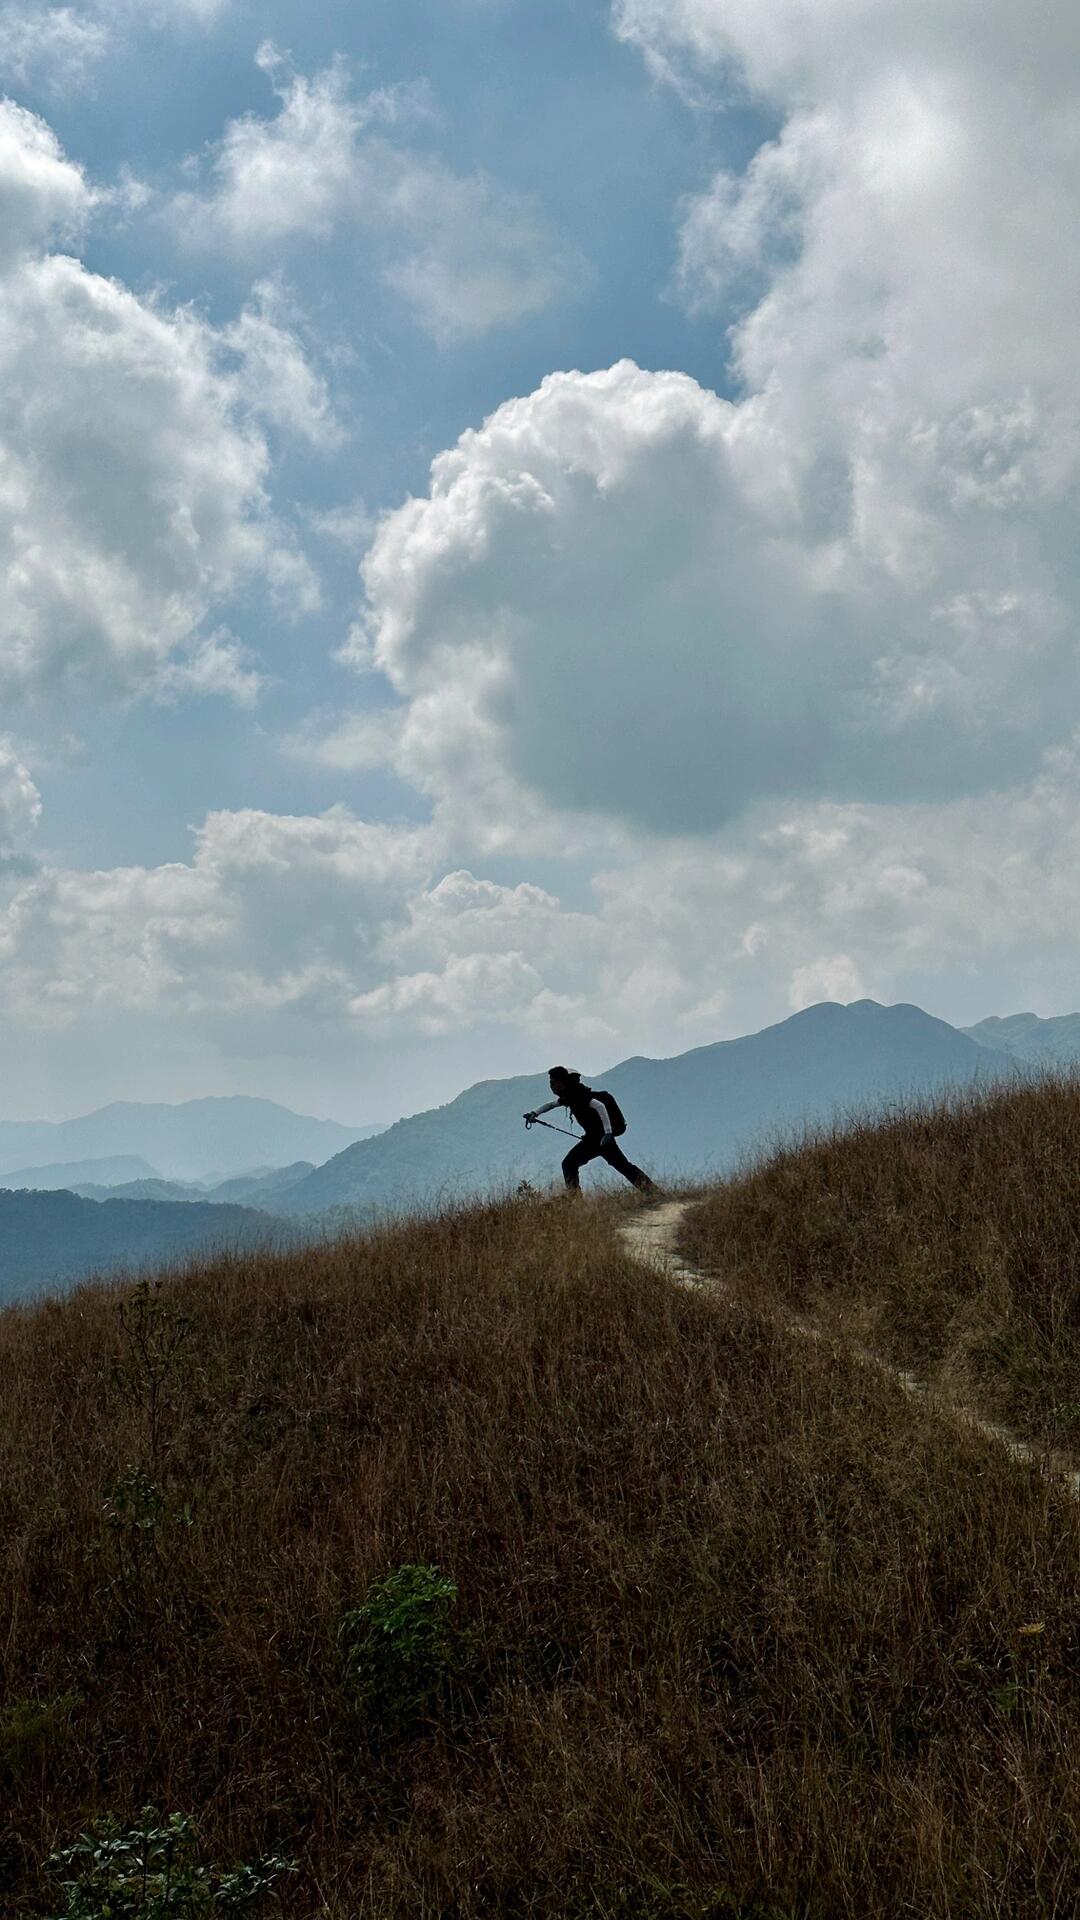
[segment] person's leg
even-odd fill
[[[601,1155],[608,1164],[621,1174],[637,1188],[645,1192],[654,1190],[654,1183],[644,1171],[629,1161],[613,1138],[606,1146],[600,1149]]]
[[[576,1192],[580,1189],[579,1173],[582,1166],[595,1157],[598,1150],[588,1139],[581,1139],[566,1155],[562,1163],[562,1168],[567,1191]]]

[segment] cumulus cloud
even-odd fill
[[[913,998],[958,1020],[993,1008],[1003,980],[1026,1001],[1050,1009],[1069,1000],[1080,928],[1080,763],[1072,752],[1056,757],[1029,786],[978,801],[957,800],[940,807],[817,803],[761,806],[723,834],[656,841],[598,875],[585,906],[570,908],[545,886],[501,883],[470,869],[449,867],[437,832],[363,822],[340,806],[318,816],[280,816],[254,810],[210,815],[188,863],[84,873],[42,868],[25,872],[0,915],[0,1004],[21,1035],[143,1020],[229,1055],[344,1053],[497,1033],[522,1064],[571,1048],[598,1067],[634,1051],[670,1052],[757,1026],[821,998]],[[26,844],[39,810],[32,781],[10,756],[0,761],[0,811],[11,843]]]
[[[633,367],[555,374],[438,457],[427,492],[380,522],[364,569],[367,603],[345,653],[386,677],[395,705],[310,726],[291,747],[339,773],[392,765],[436,803],[432,829],[374,828],[339,809],[311,820],[251,813],[211,815],[189,864],[90,875],[38,870],[20,876],[0,922],[5,1002],[25,1025],[152,1016],[232,1049],[404,1044],[497,1031],[519,1060],[555,1040],[595,1064],[739,1032],[824,995],[915,998],[957,1018],[1020,1001],[1050,1010],[1071,998],[1080,925],[1075,522],[1080,421],[1074,390],[1077,15],[955,0],[622,0],[619,31],[704,93],[764,102],[772,132],[743,171],[717,173],[680,212],[677,290],[731,342],[732,400],[681,374]],[[56,488],[71,464],[47,395],[37,399],[50,492],[16,433],[11,524],[45,526],[7,570],[31,653],[60,672],[67,651],[136,684],[244,687],[256,669],[207,610],[231,583],[262,571],[280,591],[303,591],[297,555],[272,530],[265,422],[329,445],[337,429],[292,315],[263,297],[228,334],[113,289],[47,248],[48,234],[76,233],[94,191],[33,128],[19,147],[9,311],[27,331],[67,300],[104,304],[102,365],[125,368],[95,430],[117,449],[122,396],[140,378],[176,447],[168,511],[163,469],[139,467],[137,538],[118,551],[147,598],[126,642],[107,487],[92,524]],[[419,153],[415,99],[354,95],[343,71],[289,79],[267,54],[280,94],[277,116],[234,122],[177,215],[191,236],[254,258],[333,233],[360,231],[435,332],[505,317],[520,272],[512,251],[495,256],[511,293],[472,284],[469,247],[506,203]],[[61,595],[34,627],[39,568],[77,550]],[[484,874],[493,847],[527,873],[530,847],[545,851],[545,887]],[[553,857],[589,851],[595,880],[562,903]],[[80,438],[91,392],[65,345],[57,361]],[[26,841],[34,799],[0,765],[0,797]],[[17,354],[4,363],[0,423],[21,405]],[[359,543],[363,515],[329,515],[321,531]],[[167,643],[149,664],[136,653],[148,613]]]
[[[1014,590],[1055,598],[1063,516],[1076,484],[1080,443],[1071,372],[1071,317],[1080,289],[1080,253],[1073,216],[1079,169],[1074,135],[1080,26],[1075,11],[1044,4],[1022,17],[1007,4],[976,8],[966,0],[931,7],[899,0],[748,1],[622,0],[615,13],[621,32],[649,49],[691,57],[723,94],[737,86],[764,100],[781,123],[740,177],[722,173],[687,209],[681,236],[680,275],[686,296],[735,320],[732,364],[775,451],[775,485],[894,575],[931,580],[952,561],[986,592],[1006,591],[994,562],[1003,514],[1012,514]]]
[[[52,130],[38,117],[9,100],[0,101],[0,267],[4,267],[48,243],[75,239],[93,206],[95,196],[81,169],[66,158]]]
[[[1079,302],[1076,18],[1042,7],[1038,32],[1007,7],[803,0],[622,0],[616,25],[663,64],[681,61],[716,98],[754,94],[779,128],[738,176],[723,172],[683,210],[678,273],[685,298],[729,328],[736,398],[726,403],[680,374],[644,372],[627,363],[598,374],[561,373],[503,408],[434,463],[429,492],[383,521],[364,569],[369,610],[354,639],[357,665],[379,665],[407,704],[398,763],[449,808],[468,798],[476,826],[578,809],[647,831],[710,830],[768,798],[883,803],[955,797],[1033,779],[1046,751],[1066,739],[1080,694],[1074,633],[1080,602],[1075,533],[1080,447],[1072,316]]]
[[[942,804],[772,803],[749,810],[732,830],[646,846],[598,876],[596,913],[608,950],[586,992],[629,1048],[666,1052],[764,1024],[821,999],[911,999],[960,1022],[1014,1003],[1051,1011],[1074,1003],[1074,945],[1080,933],[1080,892],[1075,881],[1080,845],[1080,786],[1075,753],[1054,757],[1029,785]]]
[[[43,870],[19,891],[0,918],[6,1002],[35,1024],[67,1024],[94,1010],[164,1010],[197,1026],[235,1018],[266,1026],[268,1015],[311,1020],[341,1011],[352,994],[382,979],[379,946],[395,919],[404,921],[407,895],[426,879],[430,857],[423,833],[363,823],[339,808],[315,817],[277,816],[256,811],[210,814],[199,834],[192,862],[94,872]]]
[[[379,666],[408,705],[398,762],[402,769],[458,812],[467,799],[477,831],[514,817],[514,793],[556,810],[576,808],[656,831],[714,827],[766,795],[893,798],[957,792],[1039,764],[1047,728],[1061,727],[1076,693],[1076,661],[1060,606],[1043,579],[1021,585],[1009,560],[988,543],[978,572],[967,566],[963,539],[926,580],[898,579],[880,558],[772,496],[772,437],[752,403],[730,405],[681,374],[650,374],[624,362],[604,374],[551,376],[534,395],[507,404],[434,463],[429,494],[385,518],[364,565],[369,621],[358,635],[357,664]]]
[[[609,854],[595,886],[608,955],[587,995],[618,1031],[706,1038],[827,996],[916,997],[957,1017],[999,1003],[1069,1005],[1078,925],[1075,629],[1080,602],[1075,533],[1080,444],[1071,317],[1080,294],[1080,248],[1075,231],[1078,16],[1043,7],[1036,23],[1009,8],[835,0],[623,0],[616,23],[663,71],[716,100],[756,98],[776,129],[740,174],[721,172],[682,209],[676,274],[681,297],[729,334],[734,400],[725,403],[682,376],[623,367],[557,377],[501,410],[434,463],[429,492],[384,520],[366,563],[367,618],[357,630],[357,664],[380,666],[404,703],[397,762],[430,791],[443,813],[493,840],[546,819],[552,850],[567,836],[570,813],[610,822]]]
[[[39,693],[71,680],[123,697],[183,683],[184,674],[247,697],[253,682],[229,671],[204,626],[215,606],[261,578],[278,600],[304,610],[318,601],[315,576],[270,505],[271,456],[262,423],[268,419],[322,447],[337,434],[324,384],[307,363],[300,340],[262,296],[233,325],[217,331],[194,311],[139,296],[54,248],[72,235],[94,206],[94,192],[42,120],[7,101],[0,106],[0,210],[4,211],[0,288],[0,684],[7,693]]]
[[[557,898],[529,884],[507,888],[458,870],[437,878],[444,855],[431,830],[375,825],[338,806],[321,815],[289,817],[252,810],[208,816],[190,862],[89,873],[43,868],[24,877],[0,915],[0,1005],[24,1032],[64,1034],[98,1022],[161,1021],[199,1046],[211,1040],[230,1054],[263,1051],[281,1055],[328,1047],[346,1048],[502,1027],[539,1037],[596,1034],[610,1041],[613,1030],[590,1011],[581,984],[603,945],[603,929],[593,916],[565,912]],[[0,820],[5,806],[23,831],[33,823],[37,799],[0,757]]]
[[[385,955],[393,977],[352,1002],[352,1012],[367,1021],[403,1028],[414,1022],[423,1033],[438,1034],[493,1022],[537,1033],[555,1032],[612,1040],[614,1028],[595,1010],[591,991],[608,957],[607,933],[598,915],[566,910],[551,892],[526,882],[507,887],[459,868],[410,899],[407,918],[386,942]]]
[[[384,277],[412,306],[420,322],[438,338],[448,339],[519,319],[547,304],[578,266],[531,201],[478,174],[465,176],[403,141],[402,132],[425,108],[413,89],[388,89],[356,97],[341,62],[313,76],[283,77],[275,50],[264,46],[259,61],[276,78],[279,112],[268,120],[252,114],[231,122],[211,160],[205,188],[178,196],[173,215],[190,242],[254,258],[324,240],[340,228],[363,234],[382,266]]]

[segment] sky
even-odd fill
[[[1072,1012],[1080,915],[1080,756],[1077,321],[1080,304],[1080,10],[1052,0],[565,0],[0,0],[0,1118],[60,1118],[110,1102],[245,1092],[359,1125],[437,1104],[476,1080],[566,1063],[590,1070],[750,1032],[820,999],[912,1000],[958,1025],[1013,1011]]]

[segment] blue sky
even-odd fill
[[[58,7],[0,3],[0,380],[0,932],[8,1053],[0,1106],[10,1117],[58,1116],[112,1099],[244,1090],[360,1122],[450,1096],[462,1082],[573,1055],[591,1067],[739,1033],[823,997],[911,998],[961,1023],[1018,1007],[1069,1009],[1080,906],[1074,891],[1078,425],[1073,397],[1075,28],[1047,0],[1022,36],[1009,9],[866,0],[417,0],[299,7],[293,0],[76,0]]]

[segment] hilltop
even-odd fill
[[[968,1352],[972,1384],[1037,1433],[1076,1438],[1059,1384],[1078,1363],[1080,1093],[1019,1088],[803,1147],[701,1197],[687,1241],[724,1271],[724,1291],[691,1290],[630,1263],[616,1233],[623,1203],[512,1200],[283,1254],[249,1252],[202,1262],[160,1288],[84,1287],[62,1303],[0,1315],[0,1499],[8,1573],[0,1588],[0,1760],[9,1818],[0,1846],[0,1902],[6,1915],[54,1912],[42,1857],[107,1812],[127,1828],[144,1805],[193,1820],[206,1870],[268,1859],[291,1920],[525,1920],[1070,1920],[1080,1900],[1080,1797],[1073,1758],[1080,1721],[1075,1605],[1080,1509],[1063,1486],[856,1355],[850,1333],[929,1367]],[[791,1338],[791,1308],[823,1313],[824,1339]]]

